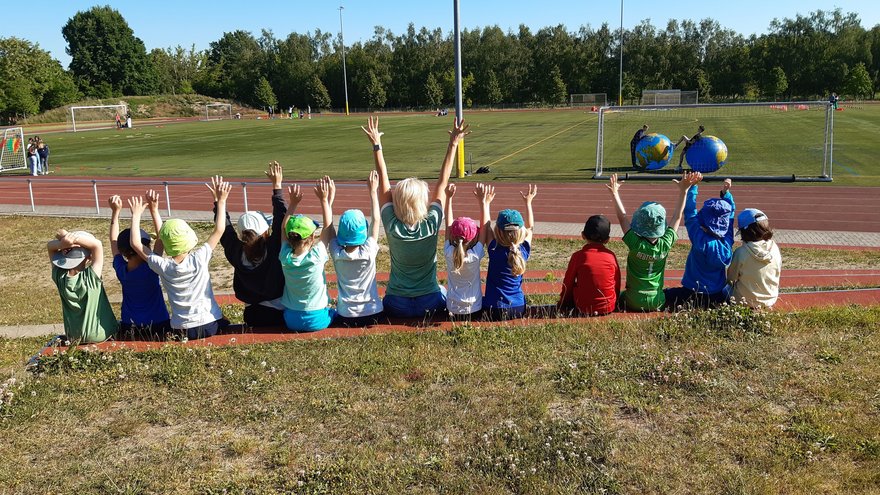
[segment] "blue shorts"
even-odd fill
[[[323,309],[308,311],[298,311],[285,308],[283,316],[287,329],[299,332],[311,332],[326,329],[332,322],[336,314],[336,310],[328,307]]]
[[[437,312],[446,312],[446,296],[444,291],[442,290],[436,292],[424,295],[413,297],[409,297],[386,294],[383,299],[383,304],[385,312],[388,316],[402,318],[421,318],[430,317]]]
[[[195,327],[190,328],[180,331],[185,331],[188,339],[193,340],[214,336],[229,325],[229,321],[222,317],[221,319]]]

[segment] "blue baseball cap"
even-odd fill
[[[364,244],[367,239],[368,224],[362,211],[355,209],[345,211],[341,216],[337,230],[337,241],[340,246],[356,246]]]
[[[737,221],[739,229],[745,229],[754,223],[758,221],[768,219],[767,215],[760,210],[752,208],[747,208],[740,213],[737,218]]]
[[[718,198],[713,198],[705,201],[698,214],[699,223],[717,237],[723,237],[727,234],[730,227],[730,215],[733,210],[732,206],[728,201]]]
[[[496,225],[499,230],[506,230],[509,228],[516,228],[524,226],[524,221],[522,216],[519,211],[512,209],[506,209],[500,211],[498,215]]]
[[[127,252],[132,251],[131,242],[131,229],[127,228],[120,232],[117,238],[117,246],[119,250]],[[149,246],[151,242],[151,237],[145,230],[141,229],[140,232],[140,238],[143,245]]]

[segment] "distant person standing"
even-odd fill
[[[687,150],[702,137],[702,134],[705,129],[701,124],[698,128],[698,132],[690,138],[684,135],[677,141],[673,147],[673,149],[677,148],[682,142],[685,142],[685,147],[681,152],[679,156],[679,163],[676,172],[682,172],[682,166]]]
[[[35,138],[28,138],[28,144],[26,150],[27,159],[32,175],[35,176],[40,175],[41,169],[40,170],[39,159],[37,153],[37,142]]]
[[[640,170],[644,168],[639,166],[636,155],[636,150],[638,142],[643,138],[647,131],[649,127],[646,123],[641,128],[637,130],[632,139],[630,144],[631,150],[631,157],[632,167]]]
[[[38,139],[37,150],[39,165],[43,175],[47,175],[49,172],[48,164],[49,148],[42,140],[43,139]]]
[[[117,111],[115,118],[116,128],[118,129],[122,128],[122,122],[121,117]]]
[[[290,106],[288,111],[289,119],[291,119],[292,121],[293,117],[294,107],[292,106]]]
[[[832,92],[829,98],[829,102],[834,110],[838,110],[839,100],[839,96],[835,93],[837,92]]]
[[[132,116],[130,111],[127,111],[126,114],[125,127],[129,129],[133,128],[132,127]]]

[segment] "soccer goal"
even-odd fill
[[[607,105],[607,93],[592,93],[590,94],[570,94],[570,106],[573,107],[594,107],[592,106],[601,107]]]
[[[698,104],[699,100],[698,91],[684,91],[677,89],[669,89],[667,90],[643,90],[641,101],[641,105],[645,106],[652,105],[671,105],[694,104]]]
[[[70,129],[74,132],[90,130],[107,129],[124,126],[126,122],[126,117],[128,113],[128,107],[124,104],[110,105],[74,106],[70,107],[69,119]]]
[[[674,144],[684,136],[694,136],[701,124],[705,129],[703,136],[715,136],[724,142],[728,150],[726,163],[720,170],[706,177],[710,180],[722,180],[726,177],[755,181],[831,181],[833,176],[833,110],[827,101],[795,102],[602,107],[598,115],[598,138],[594,179],[605,179],[613,173],[626,174],[628,179],[651,179],[670,178],[677,166],[685,143],[673,148],[671,162],[662,169],[652,173],[637,173],[631,165],[630,142],[636,131],[647,123],[649,133],[665,134]],[[682,163],[685,170],[689,168],[685,159]]]
[[[6,171],[22,169],[26,169],[28,166],[26,158],[26,149],[27,145],[24,139],[23,128],[18,127],[4,129],[2,135],[2,141],[0,141],[0,171]]]
[[[206,121],[228,119],[232,119],[232,105],[227,103],[211,103],[205,105],[205,111],[204,113]]]

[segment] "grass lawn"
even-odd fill
[[[373,166],[368,142],[359,127],[365,123],[367,115],[345,116],[317,116],[311,120],[256,120],[197,122],[131,129],[52,134],[44,136],[52,148],[51,162],[56,173],[65,175],[202,177],[216,173],[232,177],[254,177],[257,165],[277,158],[301,179],[313,179],[328,172],[338,179],[361,179]],[[689,111],[674,115],[609,114],[606,132],[606,171],[629,164],[629,141],[635,129],[647,120],[653,129],[674,139],[682,134],[692,134],[699,123],[707,125],[707,133],[719,136],[729,145],[730,157],[725,174],[820,174],[824,112],[755,112],[738,109]],[[590,179],[595,168],[597,125],[596,114],[570,110],[553,111],[475,112],[466,114],[473,133],[466,141],[465,153],[473,167],[489,166],[493,172],[481,179],[566,181]],[[446,132],[453,119],[417,114],[381,116],[386,156],[392,178],[435,175],[445,152]],[[863,105],[835,113],[834,177],[837,184],[880,185],[880,169],[873,155],[875,136],[880,125],[880,105]]]
[[[880,367],[880,308],[853,308],[766,315],[730,308],[650,320],[570,324],[553,322],[479,330],[465,325],[443,332],[221,348],[169,348],[141,353],[90,354],[80,351],[43,359],[34,375],[22,371],[22,361],[43,343],[37,339],[0,340],[0,372],[17,380],[0,392],[0,493],[524,493],[528,494],[609,493],[878,493],[880,489]]]
[[[91,231],[105,243],[105,288],[111,300],[119,300],[122,291],[112,269],[108,238],[109,219],[70,219],[51,217],[8,216],[0,218],[4,227],[5,241],[0,247],[0,266],[6,267],[0,274],[0,325],[44,324],[61,322],[61,310],[56,287],[51,282],[51,269],[45,250],[45,243],[60,228]],[[849,250],[790,248],[782,247],[785,269],[838,268],[842,269],[875,268],[880,266],[880,250]],[[583,246],[580,240],[539,238],[534,241],[528,270],[565,270],[570,255]],[[211,271],[214,289],[218,292],[232,292],[232,270],[222,253],[222,248],[219,244],[211,262]],[[667,262],[668,270],[683,269],[689,248],[688,244],[676,244]],[[620,240],[610,242],[609,246],[618,256],[621,266],[626,266],[626,248]],[[383,248],[377,260],[379,272],[388,272],[390,261],[382,238]],[[207,223],[192,223],[201,240],[207,238],[212,226]],[[438,255],[438,276],[445,280],[445,261],[441,251]],[[555,302],[555,297],[534,297],[532,303],[539,304]],[[231,308],[234,322],[240,309]],[[333,272],[333,264],[325,265],[328,272]]]

